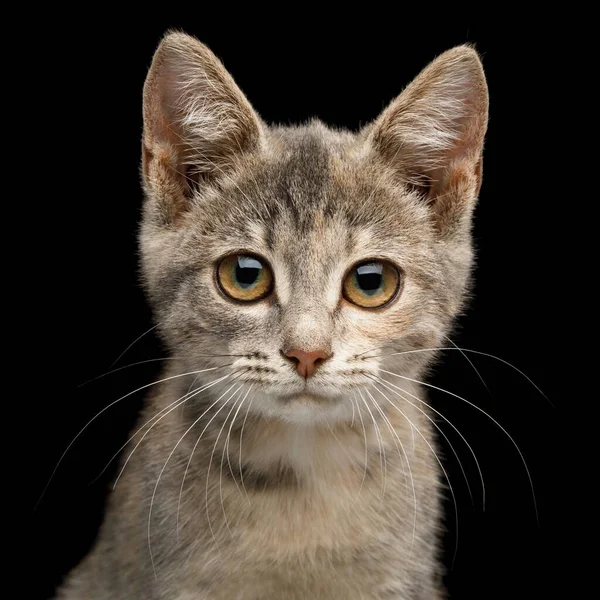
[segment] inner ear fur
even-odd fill
[[[167,220],[171,221],[185,211],[192,197],[205,186],[216,182],[235,166],[242,156],[257,149],[260,145],[262,130],[261,121],[242,92],[217,57],[204,45],[194,38],[183,33],[173,32],[165,36],[156,51],[144,85],[143,102],[144,129],[142,144],[142,173],[148,194],[154,197]]]
[[[431,209],[437,229],[443,234],[449,234],[470,215],[481,185],[483,143],[488,121],[488,92],[482,65],[476,50],[468,46],[459,46],[444,53],[430,63],[384,111],[370,128],[367,140],[377,159],[382,160],[396,172],[398,178],[409,189],[418,193]]]

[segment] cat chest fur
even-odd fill
[[[396,440],[382,424],[379,440],[372,432],[365,440],[359,426],[317,430],[254,421],[243,439],[242,470],[239,466],[239,438],[232,434],[226,449],[224,439],[215,445],[214,436],[207,436],[205,446],[197,448],[198,460],[188,474],[191,483],[184,488],[180,508],[178,537],[176,533],[176,516],[157,511],[152,536],[160,546],[154,556],[158,574],[165,570],[186,588],[199,589],[209,581],[217,581],[224,597],[255,582],[258,599],[267,580],[278,591],[289,585],[294,594],[311,593],[327,584],[331,598],[334,589],[347,596],[351,586],[354,594],[371,591],[374,586],[395,589],[401,581],[430,580],[437,548],[435,539],[438,508],[437,471],[428,448],[415,437],[413,445],[410,429],[392,417],[394,430],[402,436]],[[157,500],[168,506],[176,506],[179,486],[182,474],[180,463],[166,476],[164,494]],[[421,431],[427,431],[426,423],[418,424]],[[207,474],[212,453],[211,472]]]

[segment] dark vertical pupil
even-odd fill
[[[356,272],[356,282],[361,291],[368,295],[373,295],[380,290],[383,281],[382,268],[381,264],[368,264],[357,267]]]
[[[235,268],[235,279],[238,285],[242,288],[248,288],[255,284],[259,277],[262,266],[259,261],[250,257],[238,257]]]

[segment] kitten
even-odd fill
[[[434,454],[433,425],[420,382],[464,301],[472,264],[471,219],[482,177],[482,148],[487,122],[487,86],[476,51],[462,45],[436,58],[374,122],[357,134],[329,129],[318,121],[300,127],[269,127],[262,121],[217,58],[202,43],[182,33],[168,33],[157,50],[144,87],[143,182],[146,196],[140,241],[144,281],[160,334],[172,355],[161,382],[152,387],[134,443],[140,443],[127,462],[107,508],[106,517],[94,549],[66,579],[58,598],[103,600],[434,599],[443,597],[439,552],[441,468]]]

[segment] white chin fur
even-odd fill
[[[280,419],[290,423],[305,425],[331,425],[352,420],[353,408],[350,394],[333,398],[323,398],[317,399],[308,395],[298,394],[299,396],[282,399],[269,395],[255,398],[251,409],[268,418]]]

